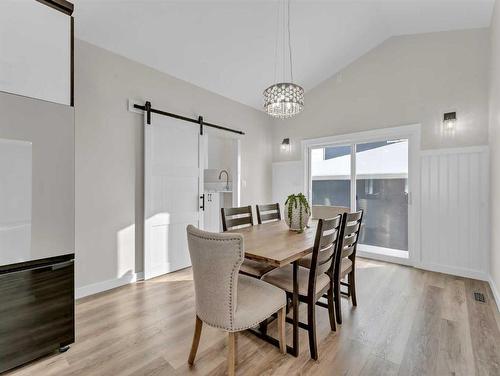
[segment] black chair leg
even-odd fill
[[[330,327],[331,327],[331,331],[336,331],[335,310],[333,287],[333,284],[331,284],[329,289],[327,293],[328,308]]]
[[[356,292],[355,279],[355,274],[354,267],[353,269],[348,275],[349,290],[352,301],[353,306],[357,306]]]
[[[267,335],[267,329],[268,325],[267,318],[266,320],[262,322],[259,324],[259,328],[260,332],[264,335]]]
[[[335,312],[336,320],[339,325],[342,324],[341,303],[341,302],[340,281],[338,281],[334,283],[334,292]]]
[[[308,325],[309,343],[310,351],[312,359],[317,360],[318,358],[317,346],[316,333],[315,310],[315,302],[308,302]]]

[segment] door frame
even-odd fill
[[[408,199],[409,203],[408,208],[408,244],[409,258],[405,259],[366,252],[358,250],[358,255],[363,257],[402,264],[409,265],[417,265],[421,259],[420,244],[420,169],[421,128],[420,124],[411,124],[402,126],[385,128],[339,135],[303,140],[301,144],[302,148],[302,157],[304,172],[304,191],[307,198],[311,201],[312,184],[310,166],[310,149],[328,146],[342,146],[400,138],[408,139]],[[355,155],[356,151],[353,146],[351,149],[351,177],[355,172]],[[355,204],[355,186],[351,191],[351,206]]]

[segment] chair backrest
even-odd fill
[[[253,219],[252,210],[251,206],[243,206],[245,207],[227,208],[221,208],[221,214],[223,229],[223,231],[227,231],[240,226],[248,227],[253,225]]]
[[[264,222],[279,220],[281,220],[281,214],[280,210],[279,203],[274,204],[256,205],[256,209],[258,224],[262,224]]]
[[[340,271],[341,262],[342,258],[349,257],[353,262],[356,256],[356,252],[363,215],[363,210],[352,213],[345,213],[342,220],[341,237],[335,262],[335,272],[337,276]]]
[[[331,274],[333,272],[334,262],[340,236],[343,215],[337,215],[336,217],[328,219],[319,219],[313,249],[309,277],[308,294],[311,298],[316,292],[316,278],[323,273]]]
[[[333,218],[338,215],[341,215],[350,211],[351,210],[347,207],[336,206],[320,205],[312,205],[311,215],[312,219],[318,219]]]
[[[239,270],[244,258],[243,238],[241,234],[225,233],[213,233],[200,230],[190,224],[187,228],[188,246],[191,259],[195,290],[196,313],[201,320],[209,324],[228,330],[232,329],[237,300],[236,295]]]

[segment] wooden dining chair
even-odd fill
[[[336,318],[338,324],[342,324],[341,301],[341,295],[345,295],[351,299],[353,306],[357,306],[355,275],[355,270],[356,252],[363,215],[363,210],[352,213],[344,213],[342,221],[341,237],[334,264],[332,283],[334,295]],[[344,294],[341,290],[341,286],[347,287],[348,291]],[[347,276],[347,282],[341,281]]]
[[[286,307],[286,295],[282,290],[263,281],[240,274],[238,272],[244,258],[243,235],[235,233],[213,233],[200,230],[190,224],[187,228],[188,246],[192,264],[195,293],[196,316],[195,329],[191,349],[188,360],[190,366],[194,363],[200,339],[203,323],[228,332],[228,375],[234,375],[235,371],[236,343],[236,333],[253,327],[275,314],[278,318],[278,326],[279,348],[282,353],[286,353],[285,325]]]
[[[245,207],[227,208],[222,208],[221,213],[222,223],[224,232],[238,228],[253,226],[252,206],[245,206]],[[274,267],[268,265],[254,260],[245,259],[241,267],[240,272],[255,278],[261,278],[266,273],[274,269]]]
[[[221,217],[222,221],[223,231],[227,231],[236,228],[236,227],[241,228],[247,227],[253,225],[253,219],[252,208],[249,204],[249,206],[229,208],[221,208]]]
[[[274,204],[256,205],[256,208],[258,224],[261,224],[265,222],[276,221],[282,220],[281,219],[281,214],[280,210],[279,203]]]
[[[308,319],[307,323],[299,322],[299,327],[308,331],[311,358],[318,360],[316,333],[315,310],[316,305],[323,306],[318,300],[326,293],[328,300],[328,310],[331,329],[333,332],[336,329],[334,308],[334,303],[331,279],[333,264],[339,239],[342,220],[340,215],[332,219],[320,219],[318,223],[312,254],[310,269],[298,265],[297,276],[299,302],[307,303],[308,309]],[[273,270],[262,277],[262,280],[281,288],[286,292],[289,299],[292,299],[293,293],[293,265],[287,265],[287,266]]]

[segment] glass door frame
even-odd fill
[[[350,199],[352,211],[356,209],[356,144],[398,139],[408,139],[408,246],[409,258],[407,259],[372,253],[364,251],[358,249],[358,256],[407,265],[418,265],[421,259],[420,246],[420,141],[421,128],[419,124],[405,126],[386,128],[348,134],[311,139],[302,140],[302,157],[304,168],[304,192],[310,202],[312,202],[312,189],[311,162],[310,158],[311,150],[323,147],[351,146],[351,180],[351,195]]]

